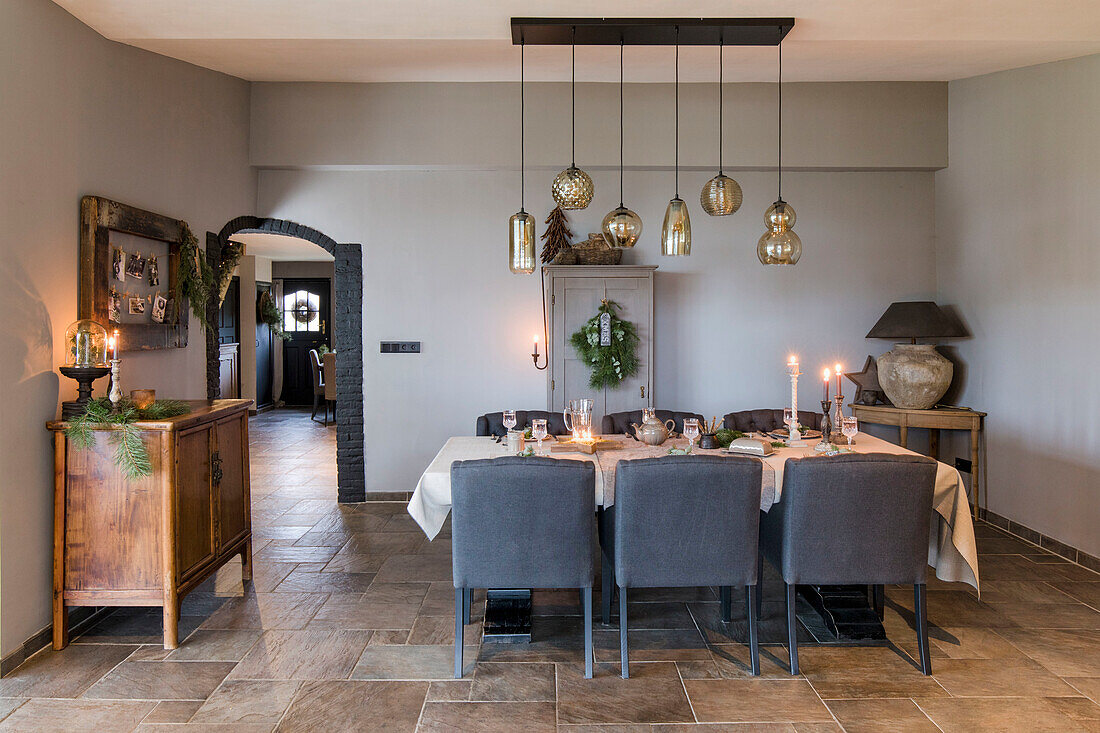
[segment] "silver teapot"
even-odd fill
[[[644,408],[643,413],[643,424],[639,425],[635,423],[631,424],[636,438],[647,445],[658,446],[665,442],[673,433],[676,424],[670,419],[663,422],[657,418],[654,408]]]

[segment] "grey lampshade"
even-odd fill
[[[956,338],[970,336],[965,328],[957,319],[940,308],[936,303],[929,301],[892,303],[868,333],[867,338],[905,339],[928,338]]]

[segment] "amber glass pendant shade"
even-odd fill
[[[609,246],[617,248],[629,248],[634,247],[638,240],[642,231],[642,222],[639,216],[633,211],[624,206],[620,206],[608,213],[603,219],[602,228],[604,238]]]
[[[535,242],[535,225],[534,216],[522,210],[511,216],[509,224],[510,233],[509,254],[509,265],[512,273],[521,274],[531,274],[535,269],[536,265]]]
[[[726,216],[734,213],[740,208],[743,198],[742,190],[739,184],[733,179],[720,173],[705,184],[700,194],[700,204],[706,214],[713,216]]]
[[[765,265],[793,265],[797,263],[802,253],[802,244],[800,238],[791,228],[797,218],[792,207],[780,198],[766,211],[765,220],[769,230],[758,240],[757,253],[760,262]]]
[[[764,221],[767,228],[771,231],[783,230],[783,231],[791,229],[794,225],[796,221],[796,214],[793,208],[786,202],[781,199],[779,199],[766,210],[764,217]]]
[[[552,195],[555,202],[565,210],[578,210],[586,208],[590,203],[594,194],[594,185],[590,176],[582,170],[574,166],[570,166],[555,177],[552,186]]]
[[[667,207],[662,229],[662,255],[671,256],[686,256],[691,254],[691,227],[688,209],[684,201],[677,197],[672,199]]]

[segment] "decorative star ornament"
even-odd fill
[[[877,396],[876,403],[880,402],[889,405],[890,403],[879,383],[876,358],[868,355],[862,371],[849,373],[845,373],[846,377],[857,386],[856,392],[852,403],[863,404],[863,391],[875,392]]]

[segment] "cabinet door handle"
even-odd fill
[[[222,460],[217,450],[211,455],[212,475],[212,480],[214,485],[219,486],[223,476],[223,472],[221,466]]]
[[[645,398],[645,387],[644,385],[640,387],[640,394],[641,398]]]

